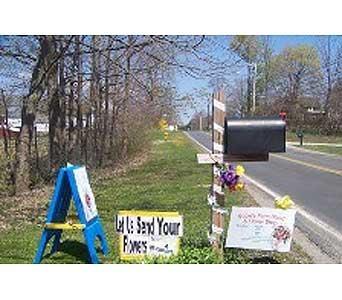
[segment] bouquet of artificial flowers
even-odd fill
[[[222,184],[223,187],[228,187],[229,191],[233,191],[242,190],[244,187],[244,183],[241,182],[240,177],[245,173],[245,169],[241,165],[237,165],[235,168],[232,164],[218,164],[217,162],[216,166],[218,171],[218,175]]]

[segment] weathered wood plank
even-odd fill
[[[204,153],[206,154],[197,154],[197,159],[199,164],[213,164],[218,163],[239,162],[260,161],[268,161],[269,159],[269,155],[267,154],[261,154],[239,155],[225,154],[217,153],[213,154],[209,153],[208,154]]]

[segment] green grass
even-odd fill
[[[338,155],[342,156],[342,147],[327,146],[311,145],[306,145],[304,144],[303,148],[305,149],[322,152],[325,153]]]
[[[342,144],[342,136],[338,136],[330,135],[332,136],[322,135],[317,135],[309,133],[306,133],[304,130],[304,137],[303,141],[308,143],[333,143]],[[298,142],[299,145],[299,138],[296,136],[295,132],[289,131],[287,131],[286,135],[287,141],[294,142]]]
[[[153,134],[154,142],[147,161],[142,165],[132,168],[124,174],[109,179],[97,180],[93,187],[99,213],[105,229],[110,251],[107,257],[100,256],[102,263],[121,263],[118,253],[118,238],[114,231],[114,217],[119,210],[140,210],[177,211],[184,216],[184,235],[181,242],[181,251],[179,255],[170,259],[146,259],[145,263],[285,263],[311,262],[309,258],[304,254],[298,246],[294,245],[294,250],[288,254],[230,249],[226,249],[221,257],[208,244],[207,234],[209,223],[209,209],[206,198],[211,180],[211,169],[209,165],[198,165],[195,154],[199,151],[182,133],[171,133],[169,141],[164,142],[160,133]],[[42,230],[41,221],[37,217],[32,224],[24,223],[20,226],[0,232],[0,263],[32,263]],[[43,263],[82,263],[87,262],[87,254],[81,232],[64,232],[62,238],[63,242],[61,250],[50,257],[48,256],[43,259]],[[234,205],[255,205],[253,200],[245,191],[227,195],[227,207]],[[92,174],[92,183],[96,178],[96,174]]]

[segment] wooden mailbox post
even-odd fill
[[[224,230],[224,215],[227,213],[225,209],[225,196],[220,179],[219,171],[216,165],[218,163],[245,161],[268,161],[270,152],[285,152],[285,139],[286,125],[285,121],[280,118],[257,118],[235,119],[228,120],[226,114],[226,108],[223,91],[220,91],[213,94],[212,105],[212,153],[208,154],[197,154],[199,164],[212,164],[212,184],[210,193],[208,196],[208,201],[211,207],[211,224],[209,232],[209,240],[215,248],[222,249],[222,234]]]
[[[214,161],[212,164],[212,185],[211,192],[208,197],[209,202],[211,205],[211,227],[209,233],[209,239],[215,248],[221,248],[222,243],[221,238],[224,228],[224,216],[225,212],[224,208],[225,202],[225,196],[224,191],[220,182],[219,173]],[[224,95],[222,90],[213,94],[212,105],[212,154],[214,155],[218,154],[223,156],[224,148],[224,125],[226,113],[226,107],[224,101]]]

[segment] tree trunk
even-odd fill
[[[103,121],[101,133],[101,150],[102,152],[100,158],[100,165],[104,164],[103,163],[103,160],[107,158],[107,149],[108,143],[105,142],[108,138],[108,123],[109,115],[108,117],[109,111],[109,93],[110,85],[109,87],[110,64],[111,54],[110,50],[107,50],[105,66],[105,72],[104,101],[105,108],[104,109]],[[110,39],[108,36],[108,41],[107,45],[109,49],[110,44]]]
[[[81,153],[82,131],[83,126],[82,109],[81,99],[82,89],[83,80],[82,73],[82,57],[80,51],[81,51],[80,46],[80,37],[76,35],[76,50],[77,56],[75,60],[77,59],[77,94],[75,99],[77,108],[76,117],[77,118],[76,123],[76,133],[75,150],[76,160],[80,161],[81,157]]]
[[[31,149],[33,128],[35,120],[38,103],[46,89],[47,83],[47,79],[53,66],[55,65],[55,53],[54,40],[53,36],[45,36],[40,38],[40,48],[37,63],[33,71],[28,95],[24,97],[22,108],[22,124],[18,139],[16,154],[16,176],[15,180],[16,184],[16,193],[28,191],[31,185],[30,172],[31,174]]]
[[[50,170],[53,175],[57,172],[60,167],[66,163],[65,138],[65,90],[64,67],[64,61],[63,56],[58,63],[54,66],[51,71],[51,75],[49,78],[50,104],[49,107],[50,108],[49,115],[49,124],[50,166]],[[62,51],[63,46],[61,43],[60,47],[60,51]]]
[[[8,160],[9,157],[9,152],[8,147],[10,140],[10,135],[8,121],[8,109],[5,95],[3,90],[1,88],[1,97],[4,108],[5,119],[4,120],[0,120],[3,133],[3,142],[5,155]],[[6,129],[4,125],[4,124],[6,124]]]
[[[128,36],[128,47],[126,51],[126,60],[125,81],[124,93],[123,114],[123,126],[122,130],[123,135],[122,144],[122,152],[121,154],[123,158],[127,157],[128,153],[128,145],[129,141],[128,132],[128,128],[129,124],[128,123],[130,99],[131,79],[131,64],[132,50],[133,38],[132,36]]]

